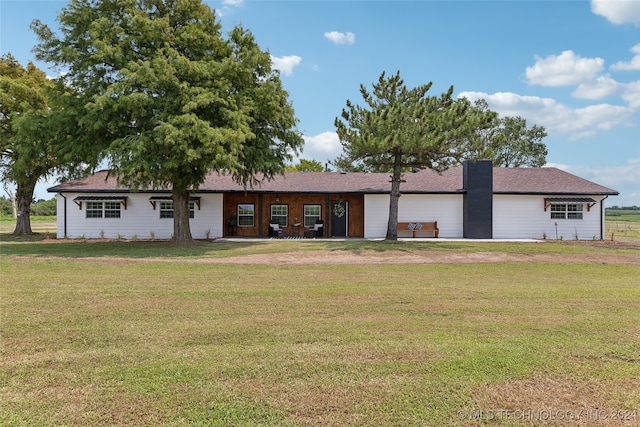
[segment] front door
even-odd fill
[[[333,201],[332,204],[332,211],[331,232],[332,237],[346,237],[348,232],[348,202],[344,201]]]

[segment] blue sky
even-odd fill
[[[619,191],[622,195],[609,198],[607,205],[640,205],[640,0],[497,1],[292,1],[225,0],[205,2],[216,11],[226,31],[238,24],[251,31],[262,48],[270,52],[299,119],[298,129],[305,135],[305,148],[301,157],[325,162],[338,156],[342,150],[335,132],[334,122],[348,100],[361,105],[360,84],[370,88],[382,72],[399,72],[409,87],[432,82],[431,95],[440,95],[453,84],[456,96],[486,99],[492,109],[502,116],[523,116],[530,126],[537,124],[547,129],[548,164]],[[34,59],[31,50],[37,41],[28,26],[35,18],[57,29],[55,18],[66,3],[58,1],[0,0],[0,52],[10,53],[24,65]],[[41,183],[36,196],[47,199],[53,196],[44,191],[51,183]],[[35,62],[38,67],[53,75],[47,64]]]

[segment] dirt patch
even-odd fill
[[[613,240],[573,241],[565,241],[561,243],[563,244],[575,246],[581,246],[598,248],[618,250],[616,249],[640,249],[640,239],[634,238],[628,238],[620,237]]]
[[[356,252],[346,251],[315,251],[302,253],[256,254],[220,259],[197,259],[192,262],[235,264],[305,265],[331,264],[335,265],[352,264],[402,264],[485,263],[522,262],[547,263],[582,263],[605,264],[640,265],[640,255],[624,253],[562,254],[520,254],[497,252],[463,252],[429,251],[393,252],[360,251]]]
[[[141,258],[99,257],[63,258],[80,262],[129,264],[143,262],[167,262],[246,265],[252,264],[285,266],[308,265],[347,265],[396,264],[461,264],[484,263],[575,263],[623,265],[640,266],[640,255],[635,253],[598,252],[579,254],[565,254],[545,253],[525,254],[498,252],[461,252],[439,251],[395,251],[381,252],[370,250],[346,251],[334,251],[321,250],[306,252],[292,252],[242,255],[225,258]],[[57,257],[36,257],[40,260],[61,259]],[[13,257],[17,261],[25,257]]]

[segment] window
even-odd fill
[[[288,205],[271,205],[271,216],[270,223],[278,223],[282,227],[286,227],[288,224]]]
[[[583,204],[579,203],[580,204],[551,204],[550,208],[551,214],[550,219],[583,219]]]
[[[118,202],[104,202],[104,217],[107,218],[120,218],[120,208],[121,204]]]
[[[103,216],[103,203],[101,202],[86,202],[86,218],[102,218]]]
[[[313,227],[317,220],[321,220],[321,205],[304,205],[304,227]]]
[[[160,202],[160,218],[173,218],[173,202],[171,201],[164,201]]]
[[[237,210],[238,208],[238,226],[243,227],[254,227],[254,217],[255,209],[253,204],[239,204]]]
[[[120,218],[121,212],[121,206],[120,202],[106,202],[86,201],[86,218]]]
[[[159,208],[160,214],[160,218],[173,218],[174,214],[173,201],[161,201]],[[189,218],[192,219],[195,217],[195,202],[190,200],[189,205]]]

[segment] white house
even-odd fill
[[[494,168],[489,161],[465,162],[463,167],[452,168],[440,174],[427,169],[405,174],[399,204],[399,222],[418,224],[437,221],[440,238],[523,238],[604,239],[604,200],[610,195],[618,195],[616,191],[555,168]],[[380,238],[386,235],[389,205],[390,179],[387,173],[295,172],[265,182],[258,188],[247,190],[233,181],[230,176],[211,173],[200,187],[191,193],[191,230],[194,238],[214,238],[230,236],[265,237],[270,235],[270,223],[277,222],[287,235],[302,235],[318,222],[322,222],[321,235],[327,237],[351,237]],[[57,194],[57,238],[114,238],[163,239],[170,238],[173,230],[173,208],[170,191],[154,191],[123,188],[103,170],[85,178],[66,182],[48,189]],[[399,237],[412,236],[412,231],[400,229]],[[418,232],[418,236],[430,236],[434,234]]]

